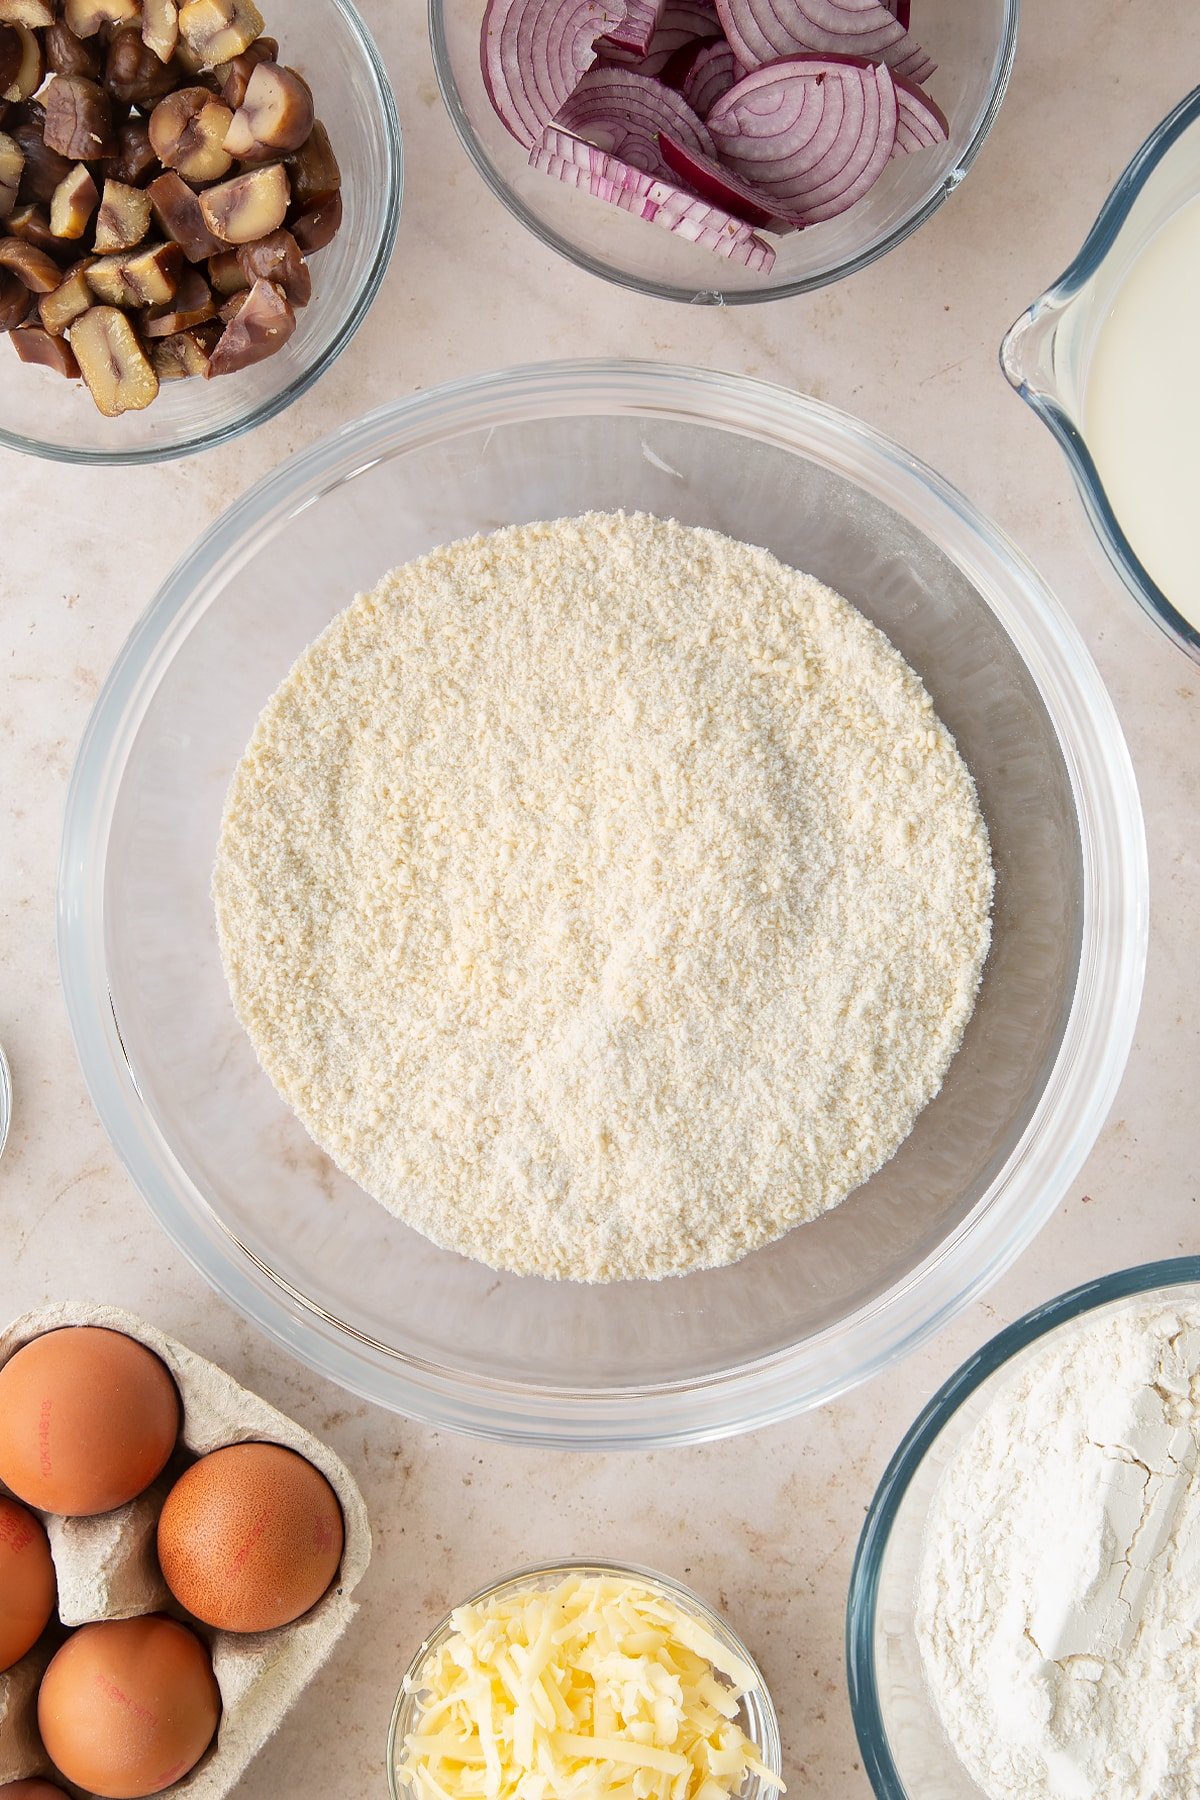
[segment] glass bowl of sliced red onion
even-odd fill
[[[991,128],[1005,91],[1015,50],[1020,0],[740,0],[429,0],[430,35],[441,92],[464,147],[491,190],[542,241],[590,272],[643,292],[684,302],[743,303],[801,294],[863,268],[914,232],[962,180]]]

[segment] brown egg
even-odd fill
[[[30,1778],[14,1782],[0,1787],[0,1800],[68,1800],[64,1790],[41,1778]]]
[[[40,1637],[54,1611],[56,1599],[56,1579],[47,1536],[41,1522],[23,1506],[5,1496],[0,1496],[0,1672],[9,1668],[23,1656]]]
[[[182,1606],[208,1624],[236,1633],[266,1630],[294,1621],[320,1599],[336,1576],[343,1548],[343,1523],[338,1499],[325,1477],[296,1452],[271,1444],[250,1443],[219,1449],[193,1464],[171,1490],[158,1523],[158,1553],[165,1581]]]
[[[24,1501],[44,1510],[74,1516],[107,1512],[136,1497],[157,1477],[172,1453],[179,1429],[180,1403],[171,1377],[163,1363],[141,1344],[115,1331],[90,1326],[62,1328],[31,1341],[0,1368],[0,1479]]]
[[[213,1738],[221,1712],[220,1695],[207,1649],[191,1629],[161,1614],[88,1625],[74,1632],[48,1665],[38,1696],[38,1725],[49,1758],[69,1781],[106,1800],[137,1800],[173,1785],[197,1763]]]

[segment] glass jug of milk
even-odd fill
[[[1014,325],[1002,344],[1001,363],[1010,382],[1058,438],[1068,457],[1089,517],[1108,556],[1138,602],[1181,648],[1200,662],[1200,92],[1199,88],[1180,103],[1148,139],[1115,186],[1082,249],[1067,271]]]

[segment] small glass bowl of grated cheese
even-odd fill
[[[404,1678],[390,1725],[388,1767],[393,1800],[669,1800],[765,1800],[784,1791],[777,1717],[762,1676],[749,1653],[720,1617],[686,1587],[649,1570],[601,1562],[567,1562],[518,1571],[456,1606],[423,1643]]]

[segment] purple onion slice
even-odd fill
[[[910,30],[911,20],[911,0],[883,0],[883,2],[894,15],[905,31]]]
[[[757,228],[767,228],[781,234],[793,230],[802,222],[781,215],[772,198],[741,179],[714,159],[702,156],[678,144],[665,133],[660,133],[660,147],[664,161],[680,183],[701,198]]]
[[[678,93],[654,79],[629,68],[596,67],[586,73],[555,115],[553,125],[649,175],[671,177],[659,147],[659,134],[665,132],[692,151],[715,158],[717,149],[706,127]]]
[[[664,85],[682,93],[686,82],[698,57],[709,45],[701,40],[693,40],[671,54],[656,78]]]
[[[532,147],[592,62],[594,39],[624,18],[624,0],[488,0],[481,37],[482,71],[489,98],[501,122],[525,147]]]
[[[776,59],[797,54],[840,55],[880,59],[917,83],[928,79],[937,67],[881,0],[714,0],[727,39],[744,66],[751,70]]]
[[[894,156],[929,147],[947,140],[949,132],[948,121],[937,104],[916,85],[893,71],[893,79],[897,90],[898,120],[896,141],[892,152]]]
[[[592,145],[586,144],[550,126],[530,155],[530,164],[571,186],[653,223],[755,272],[768,273],[775,262],[775,252],[747,224],[666,180],[651,176]]]
[[[698,46],[679,90],[701,119],[705,119],[717,100],[748,72],[740,63],[730,45],[722,39]]]
[[[861,199],[878,178],[891,155],[896,139],[899,112],[895,85],[886,66],[851,59],[800,57],[780,60],[749,73],[716,102],[706,122],[721,162],[750,185],[767,194],[783,213],[811,224],[837,216]]]
[[[611,35],[597,47],[605,62],[636,67],[639,73],[660,76],[674,54],[696,43],[719,39],[723,32],[712,0],[667,0],[647,55],[641,57],[612,43]]]
[[[626,53],[640,60],[648,54],[655,34],[659,27],[665,0],[628,0],[624,18],[604,35],[596,40],[595,49],[600,56],[612,51]]]

